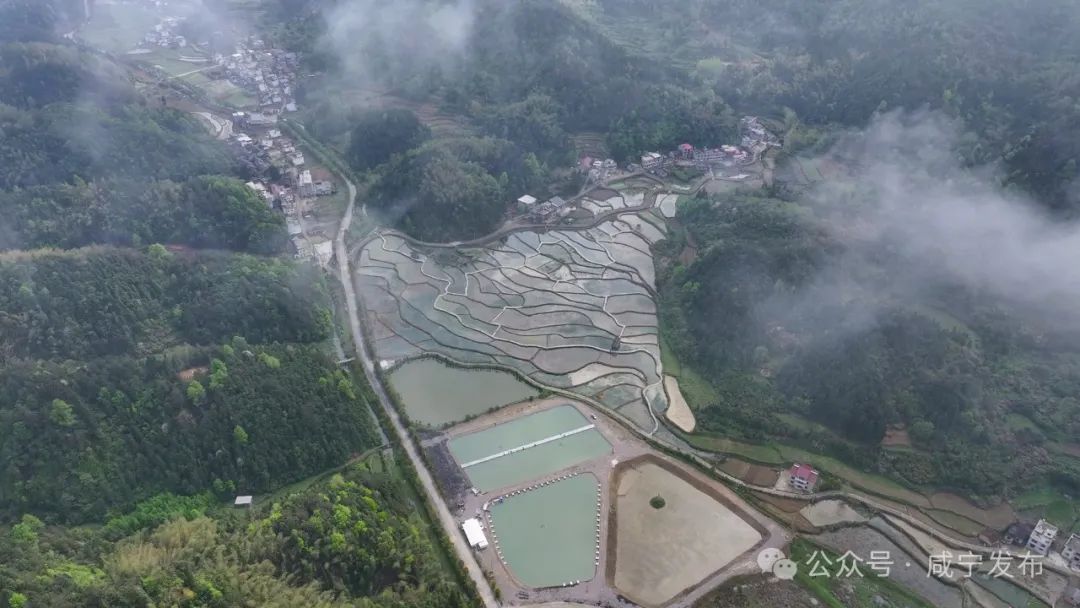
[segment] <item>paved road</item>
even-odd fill
[[[378,377],[375,373],[375,367],[362,334],[355,290],[352,283],[348,254],[345,243],[345,236],[352,220],[357,191],[354,184],[346,179],[349,195],[349,201],[335,240],[335,252],[338,264],[339,276],[344,291],[350,328],[357,353],[368,381],[378,398],[417,473],[429,501],[437,513],[441,524],[451,541],[458,556],[465,565],[479,592],[481,600],[486,608],[498,608],[498,604],[489,585],[458,528],[457,524],[437,490],[434,481],[417,451]]]

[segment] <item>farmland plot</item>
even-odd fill
[[[356,284],[371,327],[375,353],[380,360],[396,361],[425,353],[437,353],[463,363],[505,365],[542,384],[588,396],[629,418],[647,432],[658,428],[657,416],[668,408],[662,384],[654,290],[654,266],[649,246],[664,235],[658,228],[637,216],[628,214],[582,231],[519,232],[484,248],[434,252],[421,250],[394,233],[381,234],[362,248],[356,268]]]

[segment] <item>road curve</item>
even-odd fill
[[[439,521],[451,542],[458,556],[464,564],[478,591],[485,608],[498,608],[499,606],[487,581],[458,528],[457,524],[438,492],[434,481],[426,467],[375,371],[374,363],[363,337],[359,321],[359,314],[356,295],[352,284],[348,253],[345,244],[345,236],[351,223],[358,190],[351,181],[343,177],[349,190],[349,201],[335,239],[335,251],[341,284],[344,292],[349,323],[356,352],[368,381],[377,397],[415,470],[428,499],[438,515]]]

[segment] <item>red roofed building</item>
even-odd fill
[[[593,160],[591,156],[585,156],[580,159],[580,168],[584,171],[588,171],[592,166]]]
[[[688,143],[684,143],[678,146],[678,150],[681,158],[687,159],[692,158],[694,147]]]
[[[819,478],[819,473],[809,465],[796,463],[791,468],[789,472],[790,476],[789,484],[794,488],[804,492],[812,492]]]

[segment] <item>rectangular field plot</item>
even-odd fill
[[[497,550],[517,580],[526,586],[535,588],[557,586],[567,583],[590,580],[595,576],[599,485],[593,474],[582,474],[507,498],[493,505],[490,511]]]
[[[548,474],[610,452],[612,447],[607,441],[579,411],[570,405],[562,405],[450,440],[448,446],[451,453],[466,473],[475,487],[487,491],[512,485]]]
[[[505,372],[490,370],[470,370],[448,366],[434,359],[422,359],[405,363],[390,374],[390,383],[400,396],[409,419],[433,427],[439,427],[508,404],[522,401],[538,394],[537,390]]]

